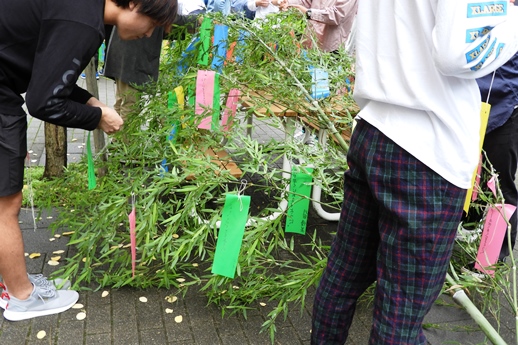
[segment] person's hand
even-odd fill
[[[256,7],[268,7],[270,3],[270,1],[268,0],[256,0]]]
[[[301,5],[295,4],[290,4],[286,6],[288,7],[286,8],[295,8],[302,12],[304,15],[307,11],[309,9]]]
[[[86,104],[90,106],[95,107],[101,108],[102,112],[101,119],[97,128],[102,130],[108,134],[112,134],[118,131],[122,128],[123,122],[122,118],[120,116],[116,111],[94,97],[91,97]]]
[[[280,10],[283,11],[287,10],[289,5],[288,0],[283,0],[285,1],[278,0],[278,5]]]
[[[108,107],[101,107],[102,113],[101,119],[97,128],[103,130],[107,134],[112,134],[118,131],[122,128],[123,121],[119,114],[113,109]]]

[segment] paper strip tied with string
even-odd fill
[[[88,166],[87,170],[88,180],[88,189],[91,190],[95,188],[96,186],[96,181],[95,170],[92,152],[91,145],[90,132],[88,132],[87,139],[86,147],[87,151],[87,160]]]
[[[192,62],[191,61],[195,57],[194,55],[196,52],[197,45],[199,44],[200,39],[198,36],[194,36],[193,38],[185,50],[182,54],[177,64],[177,68],[178,74],[179,76],[183,76],[188,70]]]
[[[312,98],[317,99],[327,98],[330,94],[329,81],[329,74],[325,69],[321,68],[316,68],[310,65],[309,70],[312,77],[312,81],[311,94]]]
[[[516,206],[509,204],[496,204],[494,205],[489,205],[487,213],[485,217],[483,230],[479,247],[477,253],[476,261],[474,266],[477,270],[493,276],[495,271],[489,268],[497,263],[499,258],[501,249],[503,244],[508,226],[508,222],[516,210]],[[496,187],[496,181],[497,177],[495,174],[487,183],[488,188],[490,189],[495,197],[497,196]]]
[[[251,197],[243,194],[247,181],[243,181],[237,195],[233,194],[226,194],[225,201],[222,213],[222,218],[217,240],[212,269],[212,273],[234,279],[245,228],[247,222]]]
[[[314,170],[311,168],[306,168],[304,172],[298,166],[293,166],[292,169],[288,199],[287,217],[286,218],[285,232],[288,233],[306,234],[306,228],[308,216],[310,199],[311,187],[313,179],[311,174]]]
[[[224,64],[227,57],[228,41],[228,30],[229,30],[228,26],[220,24],[216,24],[214,27],[214,45],[215,49],[214,56],[212,61],[211,68],[221,73]]]
[[[235,59],[237,63],[243,63],[245,59],[244,54],[245,49],[247,45],[247,41],[250,35],[248,31],[240,30],[238,39],[236,47],[236,55]]]
[[[196,97],[195,114],[200,115],[205,114],[207,109],[211,109],[211,114],[203,119],[197,128],[215,131],[215,130],[219,129],[219,119],[221,107],[220,102],[220,91],[219,74],[213,71],[205,70],[199,70],[197,75],[196,84]]]
[[[183,110],[185,105],[185,98],[184,91],[182,86],[179,86],[174,89],[174,93],[169,91],[168,96],[168,109],[172,109],[176,107],[181,110]],[[167,140],[169,142],[175,143],[177,134],[180,129],[180,123],[177,119],[171,123],[171,129],[168,135]],[[161,177],[163,177],[164,173],[169,171],[167,160],[166,158],[163,158],[161,165],[162,172],[160,174]]]
[[[495,71],[493,74],[487,97],[486,102],[482,102],[480,116],[479,149],[478,153],[482,151],[486,130],[491,108],[489,101],[495,75]],[[472,175],[471,185],[472,187],[468,189],[463,209],[466,214],[468,213],[470,204],[474,199],[473,195],[476,182],[477,184],[477,180],[478,166],[474,171]]]
[[[479,135],[480,139],[479,144],[479,151],[481,153],[484,140],[491,107],[491,105],[483,102],[481,107],[480,120],[480,130]],[[468,213],[469,207],[472,200],[472,196],[477,178],[478,166],[476,167],[472,175],[471,183],[472,187],[468,189],[464,205],[464,212]]]
[[[135,275],[136,261],[136,213],[135,196],[132,192],[131,201],[131,203],[132,209],[128,216],[129,221],[130,235],[131,258],[132,268],[132,277],[136,276]]]
[[[203,20],[199,30],[199,34],[200,40],[198,55],[198,64],[205,66],[209,66],[209,59],[211,38],[212,26],[212,20],[206,16]]]

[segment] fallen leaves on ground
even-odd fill
[[[172,303],[176,302],[178,298],[175,296],[166,296],[165,299],[167,302]]]

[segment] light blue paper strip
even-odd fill
[[[219,24],[214,25],[214,41],[215,51],[214,56],[212,62],[211,68],[221,73],[226,58],[228,46],[228,26]]]
[[[240,30],[238,39],[236,47],[236,57],[235,59],[237,63],[241,63],[245,60],[244,59],[242,55],[244,48],[246,44],[246,41],[249,35],[248,31]]]
[[[312,97],[315,99],[319,99],[327,97],[330,95],[329,82],[329,77],[328,72],[321,68],[310,67],[310,72],[312,76]]]

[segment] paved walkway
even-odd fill
[[[9,322],[0,317],[0,345],[19,345],[39,344],[62,345],[160,345],[164,344],[229,345],[253,344],[262,345],[270,344],[268,334],[258,332],[269,311],[268,304],[248,313],[247,320],[240,316],[221,316],[221,312],[215,305],[207,305],[207,299],[192,287],[185,297],[177,296],[176,302],[170,303],[164,298],[172,293],[164,289],[149,289],[143,290],[124,288],[116,290],[107,289],[95,292],[80,292],[81,309],[72,309],[64,313],[20,322]],[[440,298],[443,303],[436,304],[426,318],[426,334],[430,344],[485,344],[483,334],[465,311],[453,304],[448,296]],[[20,215],[20,222],[24,236],[26,253],[38,252],[42,254],[38,259],[27,259],[28,272],[49,274],[54,269],[46,263],[56,250],[64,250],[67,255],[67,240],[65,236],[55,237],[47,227],[56,215],[44,213],[34,229],[32,211],[24,208]],[[298,306],[293,307],[285,322],[278,321],[275,344],[284,345],[309,344],[310,332],[310,312],[312,304],[312,293],[303,312]],[[368,343],[372,306],[359,305],[347,345],[364,345]],[[28,138],[32,165],[44,165],[44,155],[43,123],[31,118]],[[84,151],[86,136],[84,131],[69,129],[68,136],[69,163],[79,160]],[[513,330],[514,318],[506,308],[502,311],[502,337],[509,343],[516,342]],[[101,77],[99,84],[101,101],[113,106],[114,83]],[[333,231],[337,223],[323,221],[310,211],[310,221],[316,221],[324,231]],[[259,140],[279,134],[273,128],[253,128]],[[79,312],[86,312],[86,317],[83,321],[76,318]],[[41,331],[46,331],[46,336],[40,340],[36,335]],[[141,302],[143,296],[148,302]],[[103,298],[103,292],[109,294]]]

